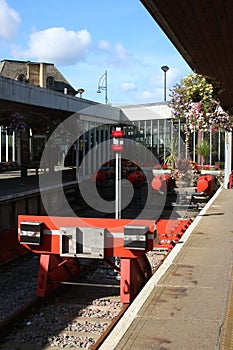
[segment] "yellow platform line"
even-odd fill
[[[233,350],[233,271],[232,269],[231,281],[229,294],[226,311],[225,315],[221,334],[220,339],[220,343],[219,350]]]

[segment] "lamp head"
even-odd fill
[[[161,69],[166,73],[169,69],[169,67],[167,66],[162,66]]]

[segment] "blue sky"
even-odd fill
[[[167,74],[167,95],[169,99],[169,89],[190,72],[190,68],[143,6],[139,0],[103,0],[99,1],[93,0],[82,1],[78,0],[42,0],[38,1],[26,0],[0,0],[0,44],[1,60],[8,59],[27,60],[53,63],[76,90],[82,87],[85,91],[82,98],[104,103],[105,91],[100,94],[96,93],[99,79],[107,69],[108,81],[108,102],[112,104],[132,104],[162,101],[164,96],[164,74],[160,67],[166,64],[170,68]]]

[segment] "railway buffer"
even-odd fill
[[[40,297],[44,297],[58,287],[61,282],[70,281],[82,270],[80,259],[100,259],[120,273],[120,292],[121,302],[125,304],[130,303],[134,298],[140,289],[152,275],[151,267],[145,252],[151,251],[159,241],[157,234],[156,225],[154,220],[110,219],[67,217],[58,217],[23,215],[19,215],[18,220],[18,236],[20,244],[36,254],[40,254],[40,264],[37,283],[36,295]],[[117,266],[112,262],[114,257],[120,257],[120,266]]]

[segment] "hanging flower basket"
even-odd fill
[[[211,128],[214,130],[222,129],[228,131],[232,131],[233,119],[231,114],[224,111],[220,105],[219,97],[222,92],[221,84],[213,78],[194,73],[190,73],[187,77],[183,78],[180,83],[175,85],[170,94],[171,98],[169,105],[171,109],[173,119],[178,120],[185,119],[184,127],[184,131],[188,133],[200,130],[208,132]]]
[[[24,117],[18,113],[13,113],[13,114],[7,111],[2,111],[0,114],[0,125],[6,128],[8,136],[13,134],[13,132],[19,132],[27,127],[26,123],[24,121]]]

